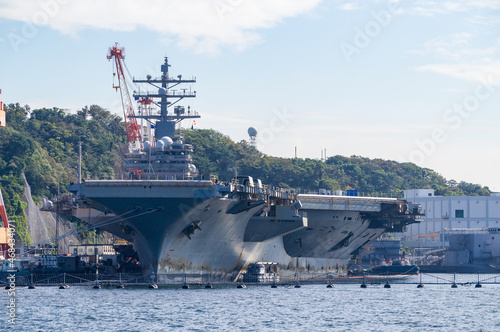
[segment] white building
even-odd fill
[[[425,213],[424,221],[418,224],[412,224],[408,226],[408,230],[403,234],[406,236],[412,236],[435,233],[441,232],[446,229],[463,229],[493,227],[500,227],[500,194],[494,194],[490,196],[435,196],[433,189],[404,190],[404,198],[409,202],[421,205],[423,214]]]

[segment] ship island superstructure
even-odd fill
[[[364,246],[386,232],[402,232],[409,223],[418,222],[421,214],[418,208],[401,199],[299,194],[293,190],[268,187],[250,176],[239,176],[230,181],[195,179],[198,172],[192,161],[193,146],[183,143],[181,135],[176,135],[176,124],[185,119],[198,118],[199,114],[176,104],[182,99],[195,97],[196,93],[184,88],[180,94],[171,92],[171,88],[182,83],[195,83],[195,79],[183,80],[180,74],[177,79],[169,77],[169,59],[165,58],[160,78],[153,79],[149,76],[144,80],[133,80],[157,88],[157,92],[135,93],[134,98],[144,105],[155,104],[161,108],[159,114],[154,114],[149,110],[133,116],[155,127],[155,143],[141,142],[139,149],[131,149],[125,158],[128,180],[88,180],[69,189],[79,197],[74,214],[81,219],[125,238],[132,238],[142,263],[155,273],[178,273],[208,271],[233,278],[245,271],[250,264],[257,262],[271,262],[284,272],[299,269],[327,272],[361,252]]]
[[[132,116],[146,121],[149,128],[154,127],[154,140],[144,142],[141,149],[131,151],[125,158],[128,176],[137,179],[145,179],[188,180],[198,175],[197,170],[192,160],[193,146],[189,144],[184,144],[180,135],[176,137],[176,125],[183,120],[201,118],[197,111],[191,111],[191,106],[186,107],[175,104],[186,98],[192,98],[196,97],[196,91],[191,91],[191,88],[180,88],[183,84],[196,82],[196,78],[184,79],[179,75],[173,78],[169,76],[169,68],[168,59],[166,56],[161,67],[161,77],[153,78],[148,75],[146,79],[134,79],[133,83],[147,84],[157,89],[157,92],[134,93],[134,97],[140,106],[138,115]],[[150,104],[158,105],[160,109],[159,114],[152,114]],[[177,90],[172,89],[178,86]],[[147,136],[153,138],[151,134]]]
[[[125,49],[116,44],[108,50],[107,60],[113,60],[119,84],[112,87],[120,90],[129,145],[129,151],[125,156],[125,167],[128,179],[147,179],[188,180],[199,175],[192,159],[193,146],[189,144],[183,144],[182,135],[176,136],[176,125],[180,124],[182,120],[201,118],[197,112],[178,104],[181,100],[196,97],[196,91],[192,91],[191,87],[186,88],[184,84],[195,83],[197,78],[183,79],[181,74],[175,77],[170,77],[168,58],[164,57],[164,62],[161,66],[161,76],[154,78],[148,74],[145,79],[133,79],[134,84],[144,84],[155,91],[142,91],[139,85],[138,91],[134,91],[133,98],[137,103],[139,112],[135,113],[132,103],[132,98],[128,90],[124,69]],[[159,107],[159,112],[155,112],[155,106]],[[136,120],[140,119],[140,123]]]

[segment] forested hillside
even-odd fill
[[[85,107],[73,114],[58,108],[30,110],[29,106],[6,105],[7,127],[0,129],[0,182],[8,214],[16,223],[21,231],[25,226],[24,204],[21,199],[23,192],[23,173],[30,185],[35,202],[40,202],[42,197],[51,197],[59,191],[65,192],[68,185],[77,179],[79,141],[82,145],[82,178],[103,179],[121,178],[123,154],[127,148],[125,128],[122,118],[96,105]],[[358,156],[333,156],[324,161],[309,159],[278,158],[263,154],[244,141],[236,143],[226,136],[213,130],[183,130],[184,141],[194,145],[194,163],[205,178],[212,174],[218,175],[221,180],[231,180],[237,167],[238,173],[259,178],[268,185],[314,190],[321,188],[337,190],[357,189],[361,193],[372,195],[388,194],[401,195],[403,189],[420,188],[434,188],[437,195],[489,195],[489,188],[478,185],[446,179],[432,170],[419,167],[413,164],[376,159],[372,160]]]
[[[77,181],[78,155],[79,142],[82,141],[82,172],[84,177],[111,179],[120,174],[121,158],[126,138],[124,126],[121,118],[95,105],[83,108],[75,114],[71,114],[59,108],[30,110],[28,106],[21,106],[17,103],[5,106],[7,127],[0,129],[0,184],[9,218],[14,220],[18,229],[17,234],[25,235],[26,219],[24,212],[25,203],[21,199],[24,191],[22,174],[25,174],[27,181],[30,185],[35,202],[40,202],[42,197],[50,197],[58,193],[58,188],[64,193],[69,183]]]
[[[391,194],[402,196],[402,190],[416,188],[430,188],[435,189],[437,195],[490,195],[489,189],[479,185],[447,179],[430,169],[420,167],[412,163],[402,163],[379,159],[370,159],[359,156],[346,157],[342,156],[333,156],[324,161],[314,159],[284,158],[273,157],[261,153],[245,141],[235,143],[228,137],[213,130],[192,130],[184,132],[185,142],[193,144],[195,153],[193,159],[202,174],[218,174],[222,180],[228,180],[234,176],[234,168],[237,167],[238,173],[260,178],[264,183],[285,188],[309,189],[314,190],[321,188],[336,190],[356,189],[361,193],[369,195]]]

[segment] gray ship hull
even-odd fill
[[[269,199],[260,199],[258,195],[232,195],[206,181],[88,181],[80,189],[79,194],[100,208],[114,213],[116,222],[134,236],[134,244],[142,262],[158,273],[197,272],[205,271],[224,275],[233,276],[243,271],[249,263],[260,261],[277,262],[282,272],[293,271],[297,268],[313,272],[326,272],[336,270],[339,265],[343,265],[366,244],[381,235],[387,229],[379,223],[374,223],[370,214],[352,209],[301,207],[295,211],[289,206],[276,206],[278,212],[273,216],[268,215]]]

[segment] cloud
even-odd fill
[[[345,11],[356,10],[363,8],[357,4],[353,3],[346,3],[339,6],[339,10],[340,9]]]
[[[468,6],[483,9],[500,9],[500,2],[497,0],[462,0],[462,2],[466,3]]]
[[[193,49],[199,52],[217,52],[222,47],[228,46],[241,50],[261,40],[258,30],[273,27],[285,19],[309,12],[323,0],[172,0],[168,1],[146,0],[141,1],[123,0],[103,0],[99,1],[85,0],[74,1],[62,0],[47,0],[43,1],[33,0],[16,1],[0,0],[0,18],[20,21],[30,24],[46,26],[68,35],[76,35],[81,31],[87,29],[103,29],[115,31],[132,31],[140,27],[159,33],[165,39],[174,39],[178,45]]]
[[[407,0],[402,3],[406,13],[417,15],[430,16],[441,15],[445,15],[458,12],[462,12],[478,10],[491,10],[500,9],[500,1],[496,0],[466,0],[444,1],[411,0]]]
[[[445,63],[426,65],[414,68],[419,71],[428,71],[443,74],[452,77],[477,83],[487,81],[497,84],[500,82],[500,61],[490,61],[489,63],[481,64],[457,63],[456,64],[450,63]]]
[[[474,48],[472,45],[476,39],[474,34],[467,32],[463,32],[461,33],[456,33],[446,36],[436,38],[426,42],[420,50],[413,50],[408,52],[411,53],[425,55],[433,55],[437,57],[449,60],[458,60],[472,57],[478,59],[476,58],[493,57],[498,51],[498,45],[493,45],[486,48]]]
[[[433,39],[425,43],[421,49],[409,51],[411,53],[421,55],[438,60],[438,63],[429,64],[416,67],[415,69],[419,71],[428,71],[442,74],[467,81],[480,82],[488,77],[492,77],[491,81],[500,82],[500,60],[498,60],[500,53],[500,40],[486,47],[475,47],[475,43],[478,38],[474,33],[463,33],[456,33],[446,36]]]

